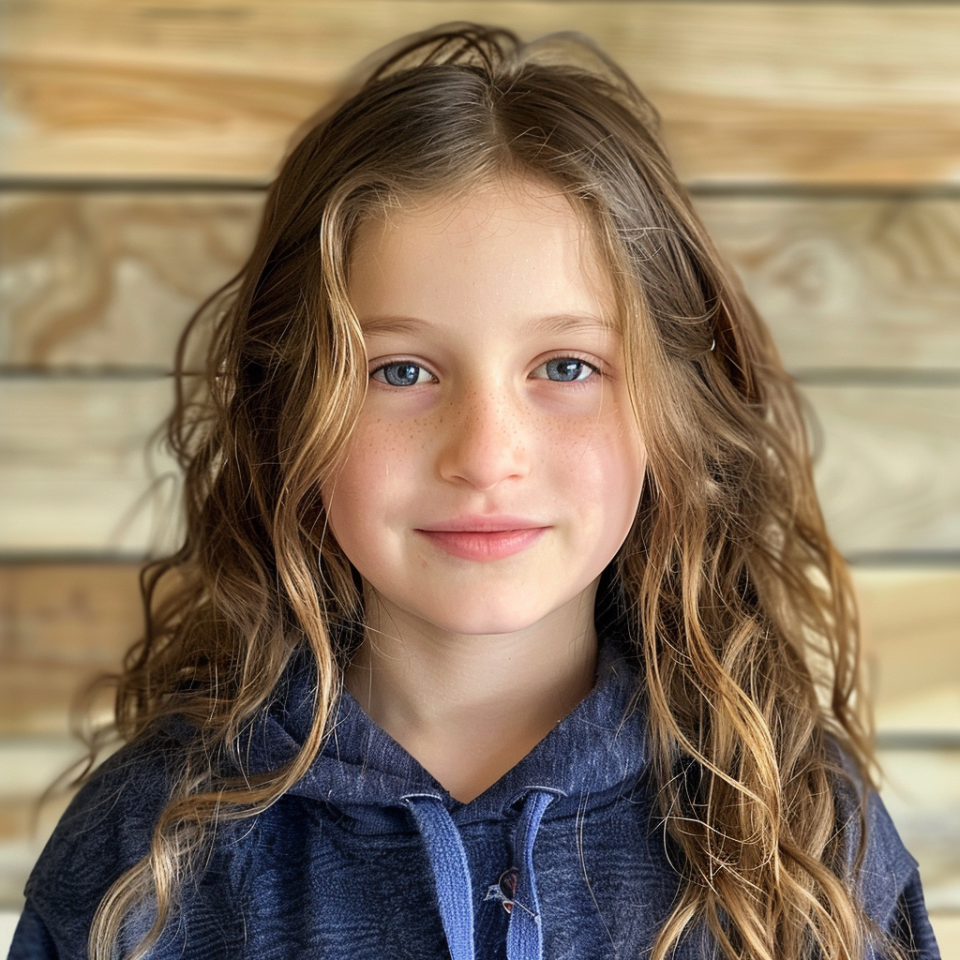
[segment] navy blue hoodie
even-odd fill
[[[511,960],[605,960],[644,957],[677,896],[679,851],[665,838],[646,773],[641,712],[624,717],[637,676],[609,641],[601,646],[596,684],[591,693],[507,774],[470,803],[459,803],[406,751],[368,718],[348,692],[340,699],[334,735],[305,778],[266,811],[251,819],[219,827],[210,857],[183,890],[182,906],[149,956],[166,960],[228,960],[281,958]],[[180,747],[175,736],[158,735],[118,751],[76,796],[28,880],[26,907],[14,939],[10,960],[85,958],[87,933],[96,906],[112,882],[144,854]],[[869,798],[869,846],[859,885],[869,916],[923,960],[940,956],[925,910],[916,861],[905,850],[878,796]],[[295,673],[252,743],[253,763],[262,770],[286,759],[297,749],[309,725],[307,670]],[[676,955],[676,960],[714,956],[706,942],[690,936]],[[146,907],[127,927],[134,940],[150,926]]]

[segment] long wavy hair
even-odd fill
[[[875,781],[871,731],[861,688],[856,613],[847,569],[828,538],[817,502],[801,404],[767,331],[712,244],[664,152],[656,111],[621,70],[582,36],[554,35],[525,45],[507,30],[454,23],[405,40],[382,53],[340,98],[304,125],[269,191],[256,244],[242,271],[198,310],[177,354],[178,400],[167,435],[184,471],[185,540],[180,550],[143,571],[146,635],[133,647],[116,682],[116,731],[127,741],[146,735],[168,716],[184,717],[195,727],[144,859],[119,878],[102,901],[88,937],[91,958],[106,960],[118,949],[127,916],[149,903],[156,921],[129,956],[145,957],[176,908],[183,881],[198,864],[218,823],[256,816],[302,778],[321,749],[344,672],[343,625],[363,615],[355,572],[328,529],[319,491],[335,473],[365,397],[367,374],[363,338],[345,291],[351,244],[359,223],[390,207],[466,189],[503,174],[537,179],[561,189],[593,230],[615,290],[631,399],[648,454],[647,476],[635,524],[612,565],[627,637],[641,665],[638,692],[648,719],[650,768],[665,831],[677,847],[681,894],[653,945],[652,960],[666,960],[684,937],[708,933],[728,960],[856,960],[878,935],[856,898],[855,872],[863,857],[866,823],[840,823],[839,793],[864,790]],[[239,744],[270,701],[294,651],[309,649],[316,689],[312,727],[297,756],[278,770],[256,775],[245,770]],[[187,371],[188,342],[203,334],[208,342],[205,374]],[[859,852],[852,867],[846,854],[853,830]]]

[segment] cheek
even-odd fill
[[[349,553],[351,543],[361,537],[364,518],[371,518],[370,505],[379,499],[377,490],[386,458],[377,458],[369,431],[362,424],[358,425],[333,480],[322,488],[322,499],[327,515],[330,529],[342,547]]]
[[[620,422],[618,417],[607,422],[599,423],[576,444],[569,447],[570,455],[566,462],[567,482],[571,491],[582,503],[591,505],[591,525],[599,538],[606,540],[611,538],[622,540],[632,526],[643,487],[646,463],[646,454],[637,432]]]
[[[360,418],[334,481],[322,490],[322,498],[332,533],[349,556],[350,548],[362,550],[378,540],[375,532],[377,525],[394,514],[412,489],[422,482],[418,452],[423,446],[409,429],[390,421],[377,418]]]

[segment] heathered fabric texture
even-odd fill
[[[322,756],[294,789],[257,818],[220,827],[206,869],[184,888],[182,908],[150,955],[159,960],[216,960],[314,958],[389,960],[475,957],[479,960],[617,960],[645,956],[679,889],[674,867],[680,856],[659,826],[642,750],[642,712],[623,718],[637,677],[610,640],[602,645],[596,687],[533,751],[484,793],[466,805],[455,801],[417,761],[367,717],[349,693],[342,696],[335,730]],[[111,883],[147,851],[151,829],[165,796],[168,771],[177,764],[178,739],[169,732],[122,749],[78,794],[43,853],[27,886],[27,902],[9,960],[84,958],[86,936],[95,907]],[[940,958],[924,905],[916,863],[903,846],[878,796],[869,796],[869,847],[859,885],[869,914],[923,960]],[[275,706],[250,743],[254,769],[266,769],[290,756],[306,732],[310,699],[306,670],[294,669]],[[714,956],[706,942],[689,937],[676,960],[691,960]],[[134,937],[150,925],[148,909],[129,923]]]

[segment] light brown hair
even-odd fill
[[[768,333],[703,228],[664,151],[656,112],[621,70],[585,39],[558,35],[525,45],[508,31],[453,24],[402,42],[386,52],[364,80],[307,124],[269,191],[256,245],[241,273],[199,309],[190,336],[214,318],[205,377],[185,375],[186,340],[179,352],[180,400],[169,424],[169,439],[185,471],[186,538],[178,552],[144,571],[147,629],[117,681],[117,730],[126,741],[146,735],[164,716],[181,715],[197,727],[146,857],[117,882],[102,903],[89,936],[91,957],[109,958],[129,911],[145,901],[156,905],[156,924],[132,956],[142,956],[160,933],[216,822],[256,816],[306,772],[322,745],[345,665],[340,627],[363,614],[353,569],[327,529],[319,489],[333,475],[363,401],[367,374],[362,336],[345,294],[350,245],[358,224],[392,205],[463,189],[502,174],[536,177],[561,189],[594,231],[616,293],[630,392],[650,459],[636,523],[614,562],[625,633],[642,667],[637,696],[648,716],[650,765],[665,829],[681,850],[682,894],[656,941],[653,960],[664,960],[682,938],[708,930],[728,960],[860,959],[874,931],[857,901],[837,799],[842,783],[870,785],[873,760],[859,677],[856,615],[846,567],[828,539],[816,498],[801,406]],[[308,647],[317,678],[313,726],[296,759],[272,773],[239,775],[243,734],[269,702],[293,652]]]

